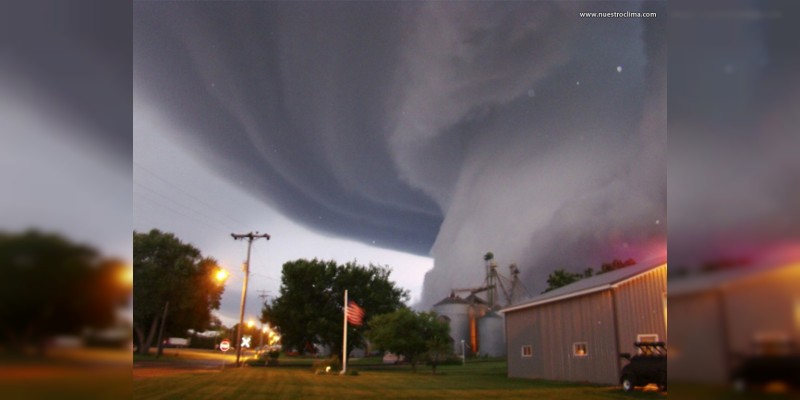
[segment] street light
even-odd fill
[[[263,344],[264,334],[268,332],[269,331],[269,327],[268,325],[262,327],[261,332],[259,346],[260,349],[263,350]]]
[[[159,327],[158,340],[157,357],[161,357],[163,350],[163,337],[164,329],[169,307],[169,301],[166,301],[163,311],[160,328]],[[214,275],[214,279],[216,279],[218,283],[223,284],[228,277],[228,272],[224,269],[220,267]]]
[[[214,277],[218,283],[223,283],[228,279],[229,275],[228,271],[224,269],[220,268],[221,269],[218,269],[214,276]]]

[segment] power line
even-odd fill
[[[247,224],[227,214],[226,212],[196,196],[172,182],[161,176],[155,172],[134,161],[134,166],[146,172],[167,185],[168,187],[176,189],[186,196],[197,201],[212,210],[217,212],[222,216],[228,219],[236,225],[239,226],[246,226]]]
[[[201,224],[215,232],[219,231],[219,227],[210,225],[207,221],[200,219],[195,218],[183,212],[161,202],[155,199],[145,196],[144,193],[139,192],[134,194],[134,196],[137,196],[142,199],[150,202],[162,208],[171,212],[185,217],[193,222]]]
[[[213,218],[213,216],[193,208],[177,200],[165,195],[162,193],[134,180],[134,184],[148,192],[153,194],[179,207],[195,214],[200,220],[213,222],[226,230],[233,230],[232,226],[221,220]]]

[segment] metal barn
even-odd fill
[[[619,384],[619,373],[624,361],[618,354],[634,351],[633,343],[637,341],[667,341],[666,300],[667,263],[661,262],[635,265],[587,278],[536,297],[530,301],[504,309],[509,377],[614,384]]]
[[[670,353],[668,372],[671,381],[714,384],[725,384],[730,378],[731,373],[746,357],[773,356],[797,354],[796,344],[800,342],[800,263],[747,267],[679,278],[670,280],[668,301],[672,315]]]

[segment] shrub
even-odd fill
[[[449,355],[441,358],[440,357],[436,364],[440,366],[445,365],[461,365],[463,361],[462,362],[462,357],[454,354]],[[429,358],[426,362],[426,366],[427,365],[431,366],[432,362]]]

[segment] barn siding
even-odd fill
[[[617,384],[617,373],[614,360],[615,349],[611,295],[609,291],[594,294],[508,313],[506,317],[508,352],[508,376],[515,377],[613,384]],[[586,342],[588,346],[588,357],[575,357],[572,353],[572,345],[577,342]],[[533,348],[533,357],[523,358],[520,353],[521,346],[531,344]]]
[[[622,283],[612,289],[506,312],[507,351],[508,355],[508,377],[515,377],[597,383],[604,384],[618,384],[621,365],[619,352],[633,352],[633,344],[637,334],[658,334],[661,340],[667,340],[664,296],[666,292],[666,264]],[[586,342],[588,346],[588,357],[573,357],[572,347],[575,342]],[[520,347],[528,344],[533,347],[533,357],[523,359]]]
[[[665,265],[638,276],[619,285],[615,290],[619,338],[619,346],[620,352],[634,353],[635,349],[633,345],[637,338],[637,334],[657,334],[660,340],[667,342],[667,330],[664,305],[667,288],[667,269]]]
[[[791,342],[800,344],[800,315],[796,315],[800,301],[800,265],[792,267],[776,269],[751,278],[728,284],[723,289],[724,308],[729,336],[727,341],[733,354],[752,354],[758,351],[756,344],[759,335],[783,335]]]
[[[731,279],[695,292],[669,295],[669,307],[673,317],[669,328],[670,340],[670,357],[668,365],[669,378],[677,382],[725,383],[732,368],[736,366],[738,355],[750,355],[759,349],[755,344],[759,334],[785,334],[787,339],[796,343],[800,342],[800,315],[796,315],[800,296],[797,289],[800,285],[800,266],[789,266],[762,272],[758,275]]]
[[[727,381],[726,356],[725,344],[723,340],[724,334],[723,319],[719,312],[721,298],[719,293],[708,291],[689,296],[669,297],[669,309],[672,314],[677,316],[669,328],[670,339],[668,369],[668,379],[675,381],[690,382],[701,382],[723,384]]]
[[[508,377],[533,378],[541,375],[541,372],[534,363],[533,358],[523,358],[521,355],[521,347],[524,345],[532,345],[534,355],[541,351],[541,345],[537,335],[534,331],[534,326],[533,309],[531,308],[508,313],[505,320],[506,326],[507,359]]]

